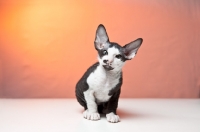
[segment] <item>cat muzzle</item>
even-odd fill
[[[113,70],[114,68],[109,65],[103,65],[104,68],[109,71],[109,70]]]

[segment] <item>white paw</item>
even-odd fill
[[[83,113],[84,118],[88,119],[89,120],[99,120],[100,118],[100,114],[96,112],[94,113],[95,112],[90,112],[87,110],[86,109]]]
[[[112,112],[108,114],[106,114],[107,121],[111,122],[112,123],[116,123],[120,121],[120,119],[118,115],[116,115]]]

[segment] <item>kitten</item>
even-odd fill
[[[106,117],[109,122],[115,123],[120,121],[120,119],[116,112],[118,105],[118,101],[120,94],[122,83],[122,68],[126,60],[131,60],[135,56],[138,50],[142,43],[143,39],[139,38],[136,40],[122,47],[116,43],[110,42],[105,28],[101,23],[97,28],[96,35],[94,44],[96,49],[98,53],[98,62],[93,65],[89,68],[78,82],[76,86],[76,96],[79,103],[83,106],[85,110],[83,113],[84,118],[91,120],[99,120],[100,118],[99,112],[106,114]]]

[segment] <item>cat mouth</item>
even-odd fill
[[[109,71],[109,70],[113,70],[114,68],[108,65],[103,65],[104,68]]]

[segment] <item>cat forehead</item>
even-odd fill
[[[120,49],[117,48],[113,46],[113,47],[108,48],[107,50],[108,54],[120,54]]]
[[[123,53],[123,49],[119,44],[111,42],[108,49],[107,50],[111,49],[110,50],[110,52],[112,52],[116,54],[117,53],[118,54]],[[109,52],[109,51],[108,50],[108,52]]]

